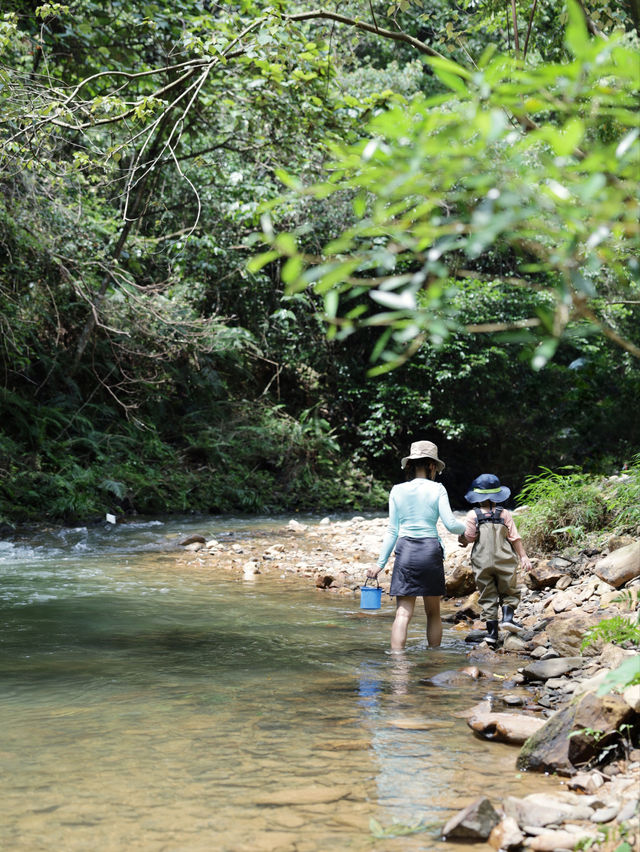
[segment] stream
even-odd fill
[[[387,649],[394,604],[387,598],[376,613],[360,612],[357,600],[319,591],[301,577],[264,574],[248,580],[241,575],[200,570],[180,564],[178,541],[193,531],[235,541],[269,533],[274,542],[286,518],[194,518],[190,516],[87,527],[40,529],[0,541],[0,722],[3,772],[0,781],[0,847],[4,850],[138,850],[326,852],[335,849],[411,852],[470,848],[440,841],[437,826],[481,794],[497,805],[506,794],[523,795],[552,787],[552,779],[515,772],[516,748],[475,738],[458,714],[491,693],[491,680],[435,686],[424,682],[436,674],[468,665],[463,641],[446,628],[441,649],[424,647],[424,616],[415,616],[407,653],[392,656]]]

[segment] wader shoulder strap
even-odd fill
[[[476,515],[476,520],[478,527],[484,523],[501,524],[505,525],[505,521],[501,516],[503,510],[503,506],[498,506],[487,516],[478,508],[474,506],[474,511]]]

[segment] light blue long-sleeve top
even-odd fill
[[[426,538],[439,538],[436,526],[439,517],[451,533],[462,534],[466,525],[456,519],[452,512],[446,490],[441,483],[422,478],[416,478],[411,481],[396,485],[391,489],[389,500],[389,522],[377,564],[383,569],[399,537]]]

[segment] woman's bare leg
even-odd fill
[[[408,627],[412,617],[416,600],[415,596],[398,596],[396,599],[396,613],[391,634],[391,650],[403,650],[405,646],[407,638]]]
[[[440,597],[434,596],[426,596],[423,599],[427,622],[426,634],[429,646],[437,647],[441,644],[442,636],[442,623],[440,613]]]

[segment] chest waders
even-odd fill
[[[508,624],[513,624],[513,612],[519,603],[520,595],[517,585],[518,558],[507,537],[508,531],[502,515],[503,507],[498,506],[486,514],[474,506],[478,531],[478,536],[471,553],[471,562],[479,595],[478,602],[481,609],[481,617],[486,621],[489,634],[487,641],[493,636],[493,643],[497,642],[499,605],[503,605],[504,625],[508,629]],[[517,631],[522,628],[518,624]]]

